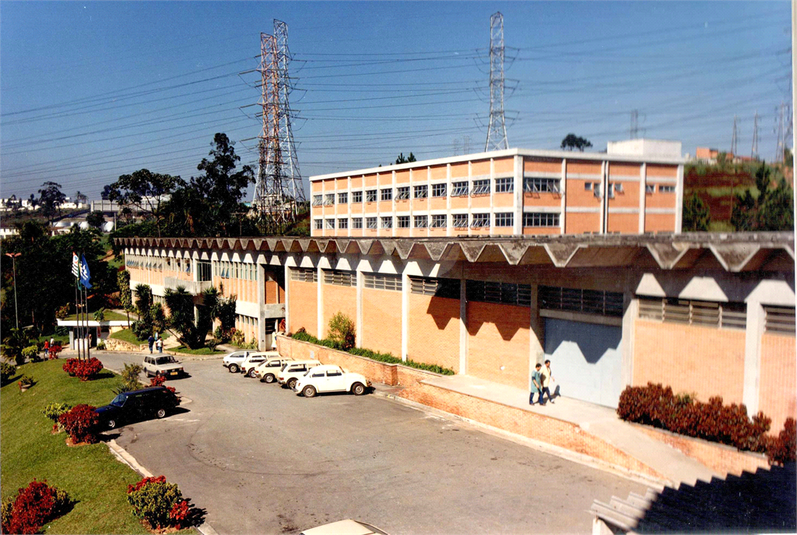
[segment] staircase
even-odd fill
[[[626,499],[613,497],[608,504],[595,500],[591,509],[594,516],[593,535],[604,535],[624,533],[700,533],[721,531],[738,533],[783,532],[794,532],[797,528],[797,482],[794,462],[782,467],[774,466],[769,469],[759,468],[755,473],[743,472],[740,476],[728,475],[725,479],[714,477],[708,482],[699,480],[693,485],[682,484],[677,488],[668,487],[659,492],[649,489],[644,496],[632,492]]]

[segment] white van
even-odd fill
[[[259,378],[261,382],[272,383],[276,382],[278,373],[286,363],[294,361],[291,357],[281,357],[277,356],[277,357],[270,358],[256,366],[253,371],[255,377]]]
[[[283,386],[287,385],[292,390],[299,378],[305,374],[311,369],[322,364],[320,361],[314,360],[301,360],[286,363],[278,373],[277,378],[278,383]]]

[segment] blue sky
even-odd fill
[[[790,4],[786,2],[355,2],[4,2],[0,2],[0,196],[30,196],[47,180],[59,182],[68,196],[80,191],[97,200],[103,186],[140,168],[189,178],[209,151],[214,132],[228,133],[244,163],[256,164],[258,77],[259,32],[272,33],[274,18],[287,22],[295,88],[290,101],[297,114],[293,128],[300,168],[306,176],[391,163],[401,151],[425,159],[484,150],[489,103],[489,18],[496,10],[504,14],[507,86],[505,104],[510,147],[555,149],[569,131],[588,138],[599,152],[610,140],[628,139],[632,111],[638,109],[640,133],[649,138],[681,140],[684,153],[694,153],[696,145],[730,150],[734,117],[738,116],[738,153],[750,155],[755,113],[759,114],[759,154],[768,161],[775,157],[775,107],[791,100]]]

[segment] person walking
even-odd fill
[[[151,334],[148,338],[148,345],[150,354],[154,353],[153,352],[153,348],[155,340],[153,336]]]
[[[531,391],[529,402],[530,405],[534,405],[534,395],[539,393],[538,402],[542,406],[542,385],[541,364],[537,363],[531,377],[532,382]]]
[[[550,366],[550,360],[545,360],[545,365],[540,372],[542,377],[542,391],[539,397],[539,402],[541,405],[545,405],[544,399],[544,395],[547,393],[549,401],[553,404],[554,402],[551,395],[550,386],[551,382],[554,380]]]
[[[162,338],[158,338],[157,342],[156,340],[156,345],[158,352],[162,354],[163,352],[163,342]]]

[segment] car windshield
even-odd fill
[[[110,404],[118,407],[122,407],[124,405],[126,398],[124,395],[120,394],[114,398]]]
[[[176,363],[176,360],[171,356],[166,356],[164,357],[158,357],[156,360],[156,364],[159,365],[174,363]]]

